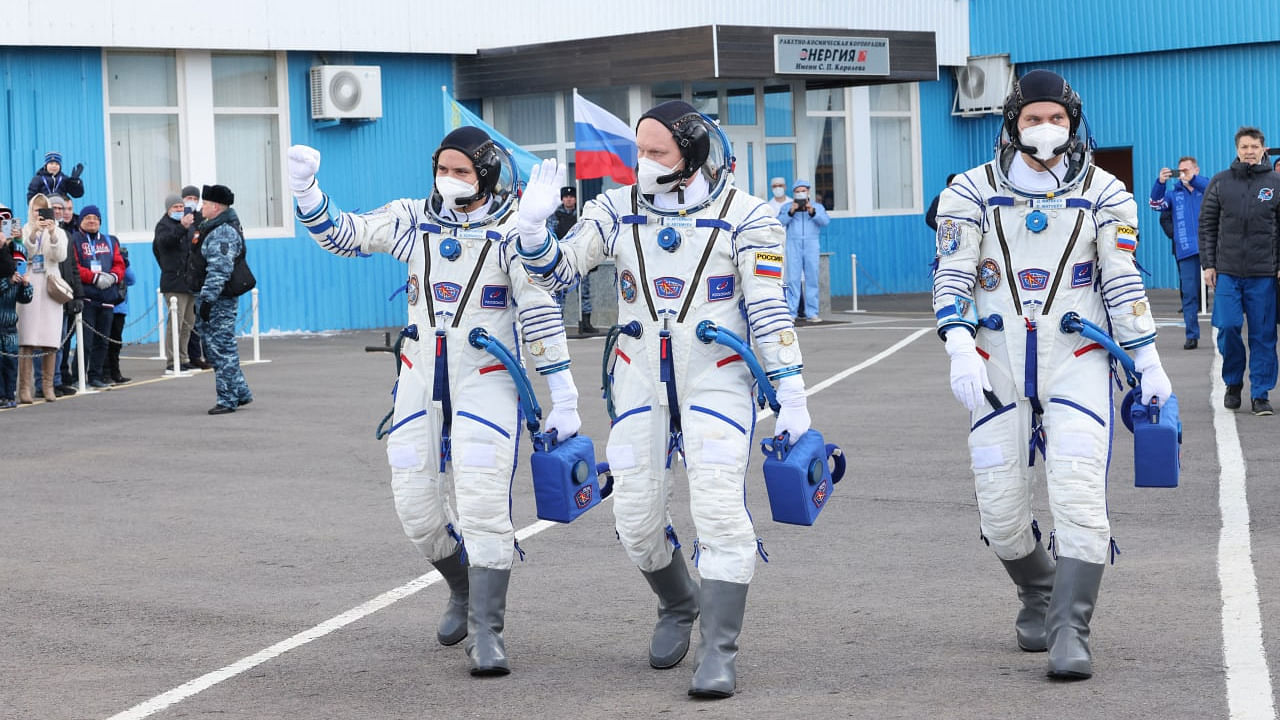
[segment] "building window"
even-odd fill
[[[179,131],[180,111],[175,53],[114,52],[108,54],[106,65],[106,96],[110,145],[112,210],[109,231],[117,234],[151,229],[164,212],[163,201],[166,194],[181,187]]]
[[[910,210],[916,208],[916,148],[917,144],[916,85],[899,84],[874,86],[868,88],[873,184],[872,210]]]
[[[110,231],[135,242],[150,237],[156,221],[164,214],[163,198],[188,184],[225,184],[237,195],[235,208],[245,229],[265,235],[293,235],[283,184],[284,148],[288,143],[287,90],[283,53],[246,53],[106,51],[105,55],[107,135],[111,146],[109,157]]]
[[[848,148],[848,117],[845,88],[809,90],[805,92],[806,114],[801,120],[800,132],[805,141],[802,147],[805,153],[800,164],[800,174],[807,168],[812,170],[811,194],[829,210],[844,211],[851,208],[850,168]]]

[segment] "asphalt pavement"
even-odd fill
[[[135,381],[110,391],[0,412],[4,446],[0,472],[0,718],[604,718],[1212,718],[1269,716],[1272,698],[1240,689],[1250,667],[1223,659],[1238,645],[1239,622],[1224,623],[1224,604],[1256,582],[1260,676],[1277,680],[1265,656],[1280,644],[1280,509],[1276,485],[1280,419],[1217,411],[1209,326],[1198,350],[1185,351],[1169,297],[1159,296],[1160,350],[1181,402],[1184,437],[1181,486],[1171,490],[1134,488],[1130,434],[1117,428],[1108,502],[1120,554],[1107,570],[1093,625],[1095,677],[1067,684],[1045,678],[1045,655],[1020,652],[1014,640],[1015,590],[980,535],[965,441],[968,420],[947,387],[947,359],[918,298],[873,301],[870,313],[828,315],[829,323],[800,329],[808,386],[839,377],[809,397],[814,425],[848,454],[849,472],[812,528],[772,523],[758,461],[750,468],[748,502],[770,562],[759,562],[742,635],[737,696],[715,703],[687,698],[693,655],[671,671],[652,670],[645,658],[656,602],[615,539],[609,500],[570,525],[537,523],[526,461],[514,482],[513,515],[526,556],[513,570],[505,636],[514,672],[505,678],[473,679],[461,646],[439,647],[433,632],[448,591],[403,535],[392,505],[383,446],[373,429],[390,407],[393,360],[364,347],[383,343],[381,330],[263,339],[264,363],[244,367],[256,402],[234,414],[212,417],[213,373],[163,379],[161,362],[127,356],[123,368]],[[1242,449],[1252,558],[1250,577],[1224,573],[1219,551],[1223,524],[1221,423],[1232,424]],[[601,453],[608,427],[597,387],[601,339],[571,340],[584,425]],[[695,538],[682,479],[673,508],[676,529],[687,543]],[[1047,532],[1051,524],[1042,481],[1036,489],[1037,516]]]

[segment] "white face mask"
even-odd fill
[[[1022,144],[1035,148],[1033,156],[1041,160],[1046,161],[1054,157],[1056,149],[1067,143],[1069,136],[1069,129],[1050,123],[1043,123],[1021,130],[1020,135]]]
[[[669,168],[648,158],[640,158],[638,162],[638,183],[642,193],[652,195],[673,191],[680,181],[674,180],[666,183],[658,184],[657,179],[675,172],[675,168]]]
[[[435,180],[435,188],[443,200],[442,209],[450,210],[457,209],[456,199],[473,195],[478,192],[477,186],[449,176],[438,176]]]
[[[785,187],[774,187],[772,189],[773,197],[779,199],[783,198],[785,195]]]
[[[804,200],[808,199],[808,191],[796,191],[794,194],[794,199],[798,201]]]
[[[170,212],[169,215],[170,218],[176,221],[181,221],[184,215],[185,214],[181,211]]]

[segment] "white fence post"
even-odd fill
[[[157,298],[158,331],[157,342],[157,356],[150,359],[163,361],[166,360],[165,345],[164,346],[167,311],[163,293],[159,288],[156,292]]]
[[[259,290],[255,288],[251,290],[251,329],[252,337],[253,359],[247,363],[265,363],[270,361],[261,358],[259,298]]]
[[[173,361],[171,369],[164,374],[176,377],[182,377],[188,374],[181,369],[180,327],[181,321],[178,316],[177,297],[170,297],[168,306],[170,321],[170,331],[172,346],[172,355]]]
[[[79,387],[77,391],[81,394],[85,394],[89,393],[86,376],[85,344],[84,341],[83,313],[77,313],[76,316],[77,374]]]
[[[858,306],[858,271],[856,254],[850,253],[851,269],[852,308],[850,312],[856,313],[865,312],[864,310],[860,310]]]

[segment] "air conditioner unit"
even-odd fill
[[[965,66],[955,68],[957,88],[952,114],[959,116],[976,116],[986,114],[999,114],[1006,97],[1011,90],[1014,78],[1012,65],[1008,54],[969,57]]]
[[[311,67],[310,72],[311,102],[311,119],[375,119],[382,117],[382,102],[380,66],[348,66],[326,65]]]

